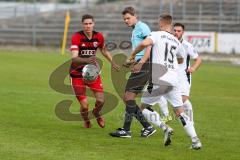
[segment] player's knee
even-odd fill
[[[80,111],[81,113],[85,113],[88,112],[88,107],[85,106],[81,106]]]
[[[183,114],[183,107],[181,106],[179,107],[175,107],[174,111],[177,118],[178,117],[179,117],[182,112]]]
[[[126,92],[123,97],[123,100],[125,103],[130,100],[135,100],[136,95],[134,93]]]
[[[182,96],[182,100],[184,104],[189,98],[188,96]]]
[[[180,113],[179,112],[175,112],[175,116],[178,117],[179,117]]]
[[[123,99],[123,100],[126,105],[127,101],[131,100],[130,99],[127,94],[124,94]]]
[[[124,103],[126,103],[126,107],[129,108],[133,108],[137,106],[136,101],[134,100],[128,100]]]
[[[87,98],[85,95],[80,95],[82,96],[76,96],[76,97],[80,103],[83,102],[85,102]]]
[[[96,102],[96,106],[103,106],[105,102],[104,99],[97,99]]]
[[[140,107],[141,111],[144,111],[142,110],[147,109],[151,111],[152,110],[151,107],[153,106],[146,104],[142,103]]]
[[[146,107],[143,105],[145,104],[141,104],[140,108],[142,112]]]

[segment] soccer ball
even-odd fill
[[[98,70],[97,66],[90,64],[86,64],[88,65],[85,65],[82,71],[82,75],[83,79],[88,81],[92,81],[96,80],[97,76],[98,78],[99,72],[99,68]]]

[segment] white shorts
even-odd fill
[[[191,84],[188,80],[187,77],[180,77],[179,80],[179,88],[181,95],[188,96],[189,98],[190,92]]]
[[[161,97],[163,97],[174,107],[178,107],[183,106],[182,97],[178,87],[176,86],[173,87],[169,92],[165,93],[164,94],[161,90],[160,92],[161,88],[162,87],[156,86],[158,85],[153,85],[153,89],[154,89],[152,93],[150,94],[149,92],[145,91],[144,92],[141,99],[141,103],[150,105],[154,105],[160,101],[161,99]]]

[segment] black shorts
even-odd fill
[[[141,92],[148,81],[149,79],[149,61],[148,61],[144,64],[143,65],[141,71],[138,73],[131,73],[131,75],[130,75],[125,88],[125,92],[127,91],[137,94],[141,93]]]

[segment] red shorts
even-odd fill
[[[86,99],[86,86],[90,88],[92,91],[97,92],[103,92],[103,90],[101,78],[99,75],[95,81],[86,81],[82,78],[71,78],[71,83],[76,96],[78,100],[81,100]]]

